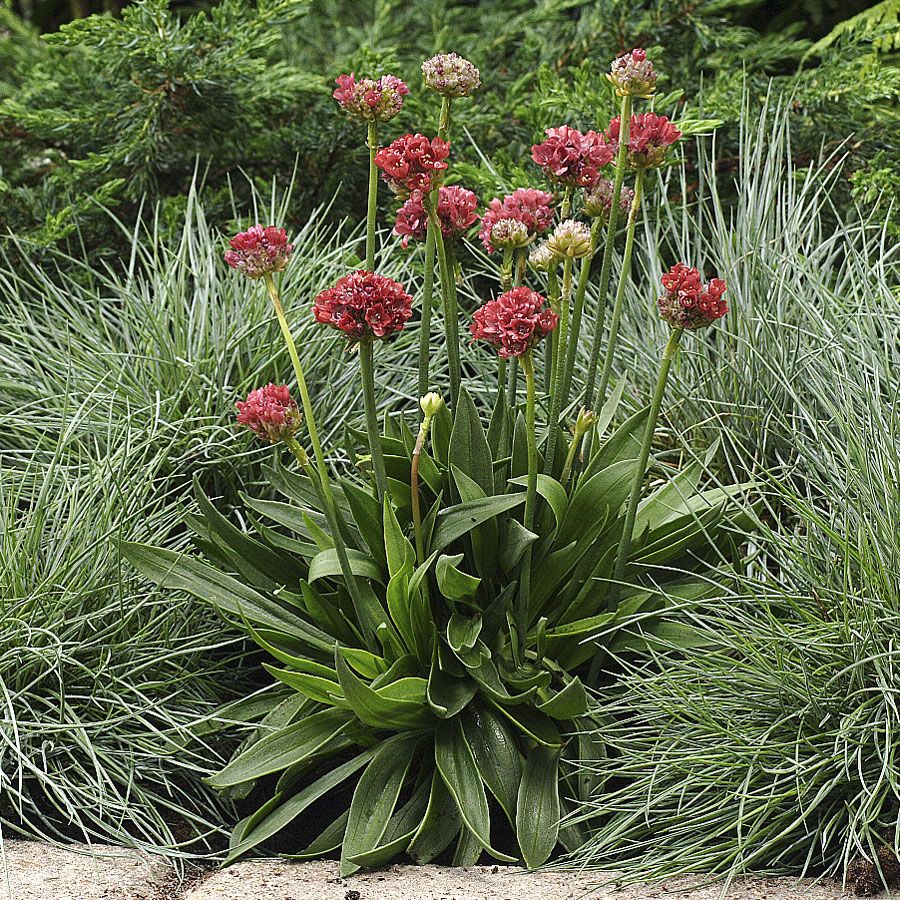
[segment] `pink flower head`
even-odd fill
[[[476,212],[477,198],[473,192],[459,186],[440,187],[438,198],[438,216],[440,221],[442,235],[445,241],[459,240],[479,218]],[[402,246],[406,248],[410,239],[420,241],[426,238],[428,217],[423,202],[422,196],[414,198],[410,197],[398,211],[393,234],[403,237]]]
[[[301,420],[301,414],[286,385],[279,386],[270,383],[264,387],[255,389],[249,393],[245,401],[239,401],[235,404],[238,411],[237,423],[247,427],[263,440],[275,443],[293,438],[299,427]]]
[[[475,312],[470,328],[473,340],[485,340],[497,349],[500,358],[519,357],[529,351],[542,339],[552,332],[558,323],[558,316],[547,306],[545,298],[527,287],[522,286],[513,289],[486,303]]]
[[[729,311],[723,296],[727,287],[724,280],[717,278],[712,279],[704,285],[697,269],[680,262],[669,270],[661,279],[666,292],[658,301],[659,314],[671,327],[693,330],[710,325]]]
[[[550,180],[569,186],[587,187],[595,183],[600,177],[600,169],[612,162],[614,156],[601,135],[593,130],[584,133],[564,125],[557,128],[547,128],[545,141],[532,146],[532,160],[542,168]]]
[[[516,219],[524,224],[530,238],[543,234],[552,224],[554,213],[551,205],[553,197],[550,193],[536,189],[520,188],[501,200],[497,198],[490,201],[488,208],[482,218],[482,225],[479,237],[488,253],[493,253],[497,248],[491,243],[491,234],[494,226],[502,219]]]
[[[481,84],[479,70],[469,61],[452,52],[437,55],[422,63],[422,70],[426,86],[445,97],[463,97],[474,93]]]
[[[405,328],[405,324],[411,317],[412,298],[400,284],[384,276],[363,270],[358,270],[341,278],[334,286],[323,291],[316,297],[313,308],[314,316],[317,322],[331,326],[342,331],[354,342],[372,337],[387,339]]]
[[[661,166],[665,160],[667,149],[681,137],[681,131],[666,117],[651,113],[632,115],[628,134],[626,164],[633,169],[655,168]],[[620,117],[615,117],[604,134],[615,155],[618,151],[620,135]]]
[[[431,139],[421,134],[407,134],[398,138],[386,147],[379,149],[375,156],[375,164],[382,172],[382,176],[394,193],[403,198],[412,197],[420,199],[423,194],[430,192],[433,186],[433,175],[447,169],[450,143],[437,137]]]
[[[649,98],[655,93],[657,76],[652,63],[647,57],[646,51],[640,48],[636,48],[631,51],[623,54],[613,61],[607,77],[616,89],[616,95]]]
[[[582,211],[584,215],[594,218],[598,218],[605,223],[609,221],[614,193],[614,183],[607,179],[600,179],[589,191],[585,193]],[[619,206],[619,214],[627,214],[634,199],[634,191],[626,186],[621,187]]]
[[[224,259],[228,265],[253,278],[258,278],[284,270],[294,247],[287,239],[286,231],[281,227],[256,225],[236,235],[230,242],[230,249],[224,253]]]
[[[404,96],[409,93],[409,88],[402,80],[392,75],[384,75],[377,79],[366,78],[356,79],[355,73],[339,75],[335,80],[337,85],[333,95],[343,110],[353,117],[369,122],[387,121],[397,115],[402,109]]]

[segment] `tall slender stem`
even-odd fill
[[[569,344],[566,357],[566,367],[563,391],[563,406],[567,402],[571,389],[583,316],[583,311],[587,287],[590,277],[591,266],[598,244],[601,225],[601,220],[597,218],[592,222],[590,251],[589,255],[582,260],[572,313]]]
[[[458,316],[455,287],[453,276],[450,272],[436,205],[429,201],[427,210],[429,219],[428,230],[434,234],[440,274],[450,375],[451,410],[455,413],[461,382],[460,367]]]
[[[568,338],[569,308],[571,299],[572,283],[572,275],[574,260],[568,256],[563,262],[563,280],[560,301],[559,323],[558,330],[559,334],[557,347],[553,364],[553,383],[550,401],[550,410],[548,420],[548,439],[545,455],[544,473],[552,476],[557,442],[557,430],[562,407],[562,395],[565,370],[565,356]]]
[[[545,368],[545,392],[549,395],[552,390],[553,382],[554,366],[558,351],[559,336],[558,329],[554,329],[546,343]],[[558,316],[560,291],[556,267],[549,269],[547,276],[547,296],[551,308]]]
[[[367,145],[369,149],[369,172],[367,218],[366,243],[366,263],[365,267],[367,271],[374,271],[375,259],[375,241],[377,210],[378,174],[375,158],[378,148],[377,126],[375,122],[368,122]]]
[[[310,396],[294,340],[287,322],[280,296],[273,278],[269,273],[264,279],[280,327],[287,346],[297,380],[307,427],[318,473],[325,515],[343,576],[361,623],[367,622],[369,618],[364,606],[357,582],[352,572],[339,524],[339,517],[327,465],[319,437]]]
[[[632,106],[632,97],[629,95],[622,98],[620,121],[620,140],[618,149],[612,199],[607,230],[607,236],[601,268],[598,298],[598,310],[590,356],[583,402],[586,406],[590,406],[594,391],[601,343],[603,338],[612,259],[618,222],[619,208],[623,184]]]
[[[419,472],[421,455],[431,425],[432,417],[423,411],[423,419],[421,423],[412,455],[411,466],[411,503],[417,561],[421,565],[425,560],[425,547],[421,516],[421,501],[419,491]],[[427,590],[427,583],[424,588]]]
[[[418,397],[423,395],[429,390],[430,363],[431,353],[430,338],[433,303],[433,288],[436,250],[435,239],[433,230],[429,228],[426,234],[424,267],[425,266],[422,294],[422,307],[419,340],[418,381]]]
[[[683,329],[677,328],[672,330],[663,354],[657,381],[646,425],[634,480],[627,508],[625,522],[618,549],[610,592],[609,611],[615,611],[618,607],[618,599],[631,550],[635,520],[656,426],[671,364],[677,352]]]
[[[596,401],[592,407],[599,410],[604,403],[611,375],[613,362],[617,345],[626,285],[630,275],[636,221],[642,198],[643,170],[638,170],[636,175],[634,197],[629,214],[623,260],[617,290],[600,384]]]
[[[523,524],[528,531],[533,530],[537,492],[538,462],[535,415],[536,403],[535,376],[532,352],[530,350],[521,356],[521,365],[526,381],[526,430],[528,465],[528,471],[525,506]],[[523,554],[520,572],[519,590],[517,599],[516,620],[520,650],[523,646],[529,622],[531,565],[532,559],[532,547],[529,542]]]
[[[438,131],[438,137],[446,142],[449,138],[450,116],[450,111],[451,97],[444,95],[442,98]]]
[[[366,425],[378,500],[381,503],[387,490],[387,481],[381,443],[381,429],[377,413],[375,397],[374,366],[374,342],[372,338],[367,338],[359,342],[358,347],[362,380]]]

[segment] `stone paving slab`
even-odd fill
[[[597,888],[597,881],[611,881],[612,875],[551,872],[527,873],[513,867],[491,866],[464,868],[395,866],[342,879],[336,862],[324,861],[299,864],[276,860],[256,860],[237,864],[225,870],[214,870],[193,887],[176,885],[171,868],[165,863],[135,852],[101,846],[66,849],[33,842],[9,841],[0,844],[0,900],[675,900],[722,900],[722,884],[701,885],[696,879],[684,878],[651,884],[608,884]],[[848,897],[835,884],[783,879],[746,878],[733,883],[725,896],[730,900],[844,900]]]
[[[183,900],[582,900],[665,900],[679,895],[688,900],[721,900],[722,884],[697,887],[697,879],[682,878],[650,885],[610,885],[591,889],[600,880],[610,880],[611,875],[559,873],[527,873],[513,867],[495,866],[454,869],[432,866],[419,867],[395,866],[382,870],[341,879],[337,864],[325,861],[299,864],[277,861],[254,861],[238,864],[215,873],[185,895]],[[814,884],[793,879],[743,879],[732,885],[726,896],[732,900],[836,900],[847,896],[833,883]]]

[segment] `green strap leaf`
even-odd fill
[[[557,525],[562,522],[565,516],[569,501],[565,489],[557,480],[539,472],[537,480],[537,490],[539,495],[546,500],[553,512]],[[509,483],[519,486],[527,486],[528,476],[523,476],[510,479]]]
[[[516,833],[525,864],[530,869],[537,868],[546,862],[556,845],[559,831],[560,807],[558,788],[558,768],[559,752],[539,745],[529,753],[525,765],[519,790],[516,817]]]
[[[324,577],[342,577],[342,572],[336,549],[331,548],[320,552],[311,561],[307,580],[310,584]],[[351,572],[358,577],[369,578],[384,585],[384,573],[371,557],[360,551],[347,548],[346,552]]]
[[[342,847],[341,864],[342,877],[351,874],[360,867],[350,860],[359,855],[377,848],[388,827],[413,759],[419,739],[400,734],[384,741],[379,745],[358,783],[352,798],[347,826]]]
[[[452,676],[441,669],[438,662],[438,654],[435,653],[432,661],[427,688],[427,701],[432,711],[438,718],[447,719],[457,715],[472,699],[477,691],[477,684],[472,678],[460,678]]]
[[[427,808],[419,826],[408,846],[407,851],[412,860],[420,865],[429,863],[449,846],[460,829],[461,823],[459,812],[439,773],[435,772],[432,778]]]
[[[297,860],[307,860],[320,858],[336,850],[341,846],[349,817],[349,809],[343,812],[332,822],[302,851],[296,854],[281,854],[282,858]]]
[[[447,626],[447,641],[450,647],[457,653],[473,649],[482,629],[482,618],[480,614],[469,617],[453,611]]]
[[[459,394],[449,446],[449,462],[457,467],[476,482],[488,496],[494,494],[493,464],[491,451],[479,416],[471,397],[463,387]]]
[[[537,705],[537,709],[546,715],[558,720],[571,720],[583,715],[588,711],[588,698],[583,685],[578,677],[574,677],[567,685],[547,700]]]
[[[462,716],[464,731],[472,751],[481,779],[504,811],[511,825],[515,824],[516,806],[522,770],[521,758],[512,734],[504,720],[488,707],[482,706],[476,709],[468,708]]]
[[[482,579],[463,572],[457,567],[463,559],[463,554],[458,554],[453,556],[441,555],[437,562],[435,569],[435,576],[440,591],[443,596],[452,600],[463,600],[475,596]]]
[[[431,551],[442,550],[481,524],[524,503],[525,492],[513,494],[487,497],[462,503],[445,509],[438,514],[436,526],[431,545]]]

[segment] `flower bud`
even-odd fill
[[[591,253],[592,245],[590,229],[582,223],[570,219],[564,221],[557,225],[547,242],[550,250],[560,258],[569,258],[574,259],[588,257]]]
[[[610,180],[604,179],[599,182],[585,194],[582,212],[587,216],[600,219],[603,223],[608,223],[614,194],[614,183]],[[624,185],[620,192],[619,214],[627,214],[634,199],[634,191]]]
[[[494,248],[501,249],[518,249],[527,246],[531,240],[527,226],[517,219],[507,218],[498,220],[492,227],[490,233],[490,241]]]
[[[224,259],[228,265],[252,278],[261,278],[284,270],[294,249],[294,245],[288,242],[286,231],[282,228],[257,224],[230,239],[230,249],[224,253]]]
[[[422,63],[422,70],[426,86],[444,97],[461,97],[470,95],[478,89],[481,83],[479,70],[469,61],[452,52],[437,55]]]
[[[727,313],[728,308],[723,296],[727,287],[724,280],[715,277],[704,285],[698,270],[683,263],[679,262],[668,271],[661,279],[666,293],[658,299],[658,308],[660,315],[671,327],[692,330],[708,326]]]
[[[420,407],[427,420],[431,419],[440,412],[444,405],[444,400],[437,392],[429,392],[420,398]]]
[[[559,258],[550,247],[547,241],[544,241],[533,247],[529,254],[528,261],[533,270],[540,272],[549,272],[555,269],[559,263]]]
[[[294,439],[301,422],[301,414],[286,385],[276,385],[271,383],[263,387],[251,391],[245,401],[236,402],[238,424],[246,426],[260,438],[272,443]]]
[[[656,88],[657,76],[652,63],[647,57],[646,51],[640,48],[635,49],[620,56],[613,61],[607,78],[613,85],[618,96],[629,96],[649,99],[655,92]]]
[[[404,96],[409,93],[409,88],[402,80],[392,75],[384,75],[377,79],[363,78],[357,80],[354,73],[337,76],[336,81],[337,87],[333,93],[334,98],[348,115],[366,122],[385,122],[397,115],[402,109]]]
[[[582,438],[589,430],[595,426],[598,420],[598,415],[593,411],[582,407],[575,422],[574,428],[574,432],[576,439]]]

